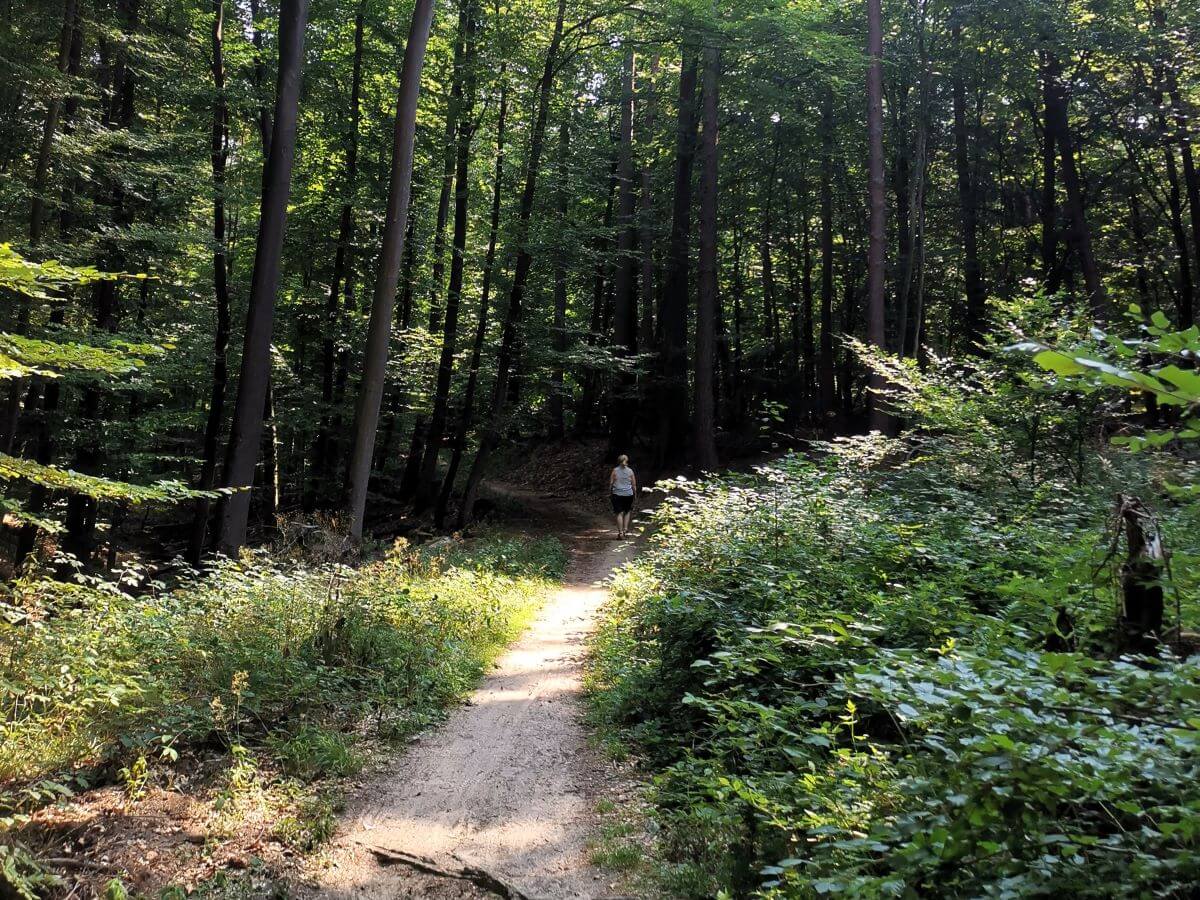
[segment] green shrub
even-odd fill
[[[277,823],[274,830],[275,837],[288,846],[301,852],[307,852],[325,843],[333,837],[337,823],[335,806],[328,796],[319,794],[302,798],[297,804],[295,811],[282,817]]]
[[[519,632],[564,566],[565,556],[556,540],[513,538],[492,532],[473,542],[448,542],[424,551],[401,548],[362,568],[278,566],[264,553],[249,555],[174,589],[132,596],[107,583],[74,584],[34,578],[17,583],[0,607],[0,696],[7,713],[0,723],[0,783],[19,785],[82,767],[111,762],[125,765],[131,789],[145,778],[138,757],[172,761],[183,747],[213,741],[275,756],[285,769],[307,778],[354,771],[359,762],[344,735],[365,721],[424,723],[471,687],[488,661]]]
[[[0,844],[0,896],[18,898],[22,900],[37,900],[47,890],[62,886],[62,880],[44,868],[39,862],[26,848],[19,844]]]
[[[1159,510],[1186,622],[1194,620],[1200,509],[1164,495],[1159,470],[1186,477],[1186,465],[1116,454],[1087,461],[1100,474],[1078,485],[1068,465],[1046,463],[1030,478],[1027,464],[975,433],[969,440],[915,435],[902,441],[868,437],[823,445],[750,474],[680,486],[656,516],[660,530],[651,551],[622,571],[593,647],[590,677],[596,717],[619,730],[653,768],[662,893],[684,897],[761,896],[1182,896],[1200,879],[1200,762],[1200,661],[1114,659],[1115,590],[1105,558],[1110,545],[1111,496],[1117,487],[1152,500]],[[1043,644],[1060,606],[1071,611],[1083,653],[1044,653]]]
[[[341,733],[304,723],[294,733],[268,736],[267,744],[285,772],[306,780],[330,776],[344,776],[358,772],[362,765],[361,759],[354,751],[348,738]]]

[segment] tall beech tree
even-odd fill
[[[987,365],[1000,320],[1106,316],[1128,298],[1184,324],[1195,320],[1200,273],[1200,191],[1195,156],[1200,67],[1194,11],[1175,0],[1093,10],[1041,1],[995,6],[881,0],[810,5],[649,0],[640,5],[532,0],[520,7],[461,0],[440,17],[422,2],[399,31],[387,0],[321,0],[299,25],[296,4],[202,0],[57,0],[48,7],[14,1],[0,25],[0,252],[120,271],[121,277],[16,297],[0,314],[4,354],[27,352],[27,341],[161,348],[109,380],[72,370],[53,377],[15,368],[3,391],[0,451],[17,460],[125,481],[239,488],[223,502],[206,495],[146,518],[128,515],[126,503],[17,479],[12,492],[22,562],[66,548],[93,570],[117,564],[145,528],[161,528],[168,551],[199,559],[214,543],[230,553],[250,538],[272,541],[275,524],[310,515],[361,535],[368,515],[386,532],[467,523],[490,463],[504,445],[576,440],[596,457],[631,451],[647,478],[716,464],[764,446],[879,427],[901,428],[870,388],[883,384],[859,343],[912,359],[919,370],[968,354],[971,369]],[[295,92],[294,141],[281,143],[291,114],[279,114],[281,74]]]
[[[558,0],[552,36],[546,54],[537,93],[537,104],[531,132],[523,186],[515,227],[516,263],[509,292],[497,362],[497,370],[488,421],[469,474],[459,515],[459,526],[470,521],[478,491],[489,456],[499,443],[519,329],[521,325],[522,306],[533,259],[529,241],[529,233],[545,141],[551,94],[563,39],[566,0]]]
[[[660,351],[663,385],[658,413],[660,423],[657,460],[660,465],[678,462],[683,458],[688,434],[689,406],[687,343],[690,288],[690,251],[693,171],[697,142],[696,93],[700,51],[686,40],[683,46],[677,104],[672,211],[665,276],[659,315]]]
[[[613,343],[616,354],[621,357],[631,356],[637,353],[638,301],[636,280],[637,262],[634,255],[636,236],[636,197],[633,153],[636,59],[632,46],[625,48],[621,71],[621,94],[618,130],[617,179],[617,229],[615,271],[613,281]],[[629,374],[623,372],[615,381],[610,403],[609,420],[609,455],[614,457],[627,449],[634,424],[632,420],[636,412],[635,382]]]
[[[354,441],[348,466],[348,495],[346,511],[350,534],[356,540],[362,537],[369,478],[383,390],[391,329],[393,306],[398,281],[410,200],[417,104],[426,49],[433,18],[434,0],[416,0],[401,70],[393,140],[391,175],[378,272],[369,323],[354,428]]]
[[[46,196],[47,178],[63,105],[63,98],[57,94],[48,102],[33,178],[29,230],[29,240],[34,248],[41,240],[46,208]],[[72,42],[78,14],[78,0],[64,0],[61,32],[56,69],[60,74],[67,75],[70,66]]]
[[[355,17],[349,124],[347,132],[343,190],[346,194],[340,211],[336,248],[325,307],[322,343],[322,407],[320,425],[313,451],[312,469],[313,477],[308,489],[307,506],[311,509],[316,503],[318,493],[327,492],[333,479],[337,441],[332,429],[335,413],[334,404],[338,378],[338,357],[336,349],[340,310],[351,313],[354,302],[351,285],[353,260],[353,237],[355,226],[355,193],[358,177],[359,133],[361,126],[361,98],[366,0],[360,0]]]
[[[505,149],[508,108],[508,90],[507,65],[502,65],[500,74],[495,163],[489,221],[489,238],[483,267],[482,282],[476,327],[468,367],[468,376],[451,456],[438,498],[435,521],[440,528],[444,525],[452,494],[466,447],[469,432],[473,424],[475,399],[478,387],[483,348],[489,322],[491,292],[496,260],[505,168]]]
[[[460,0],[458,47],[455,51],[456,67],[451,102],[455,108],[452,115],[456,128],[454,183],[454,206],[451,271],[444,315],[442,342],[433,403],[420,475],[421,482],[416,497],[416,509],[423,509],[435,500],[439,493],[437,470],[448,418],[464,274],[470,190],[469,168],[471,143],[475,126],[473,119],[476,85],[476,10],[474,0]],[[435,269],[435,284],[439,275]]]
[[[1045,127],[1047,134],[1052,136],[1059,155],[1070,223],[1067,233],[1068,240],[1078,260],[1086,286],[1088,302],[1092,313],[1097,319],[1105,319],[1108,313],[1107,293],[1101,279],[1093,249],[1091,233],[1087,219],[1074,139],[1071,130],[1068,111],[1068,94],[1061,63],[1054,48],[1048,47],[1042,74],[1045,81]]]
[[[226,172],[229,153],[229,109],[226,93],[224,56],[225,0],[213,0],[213,21],[211,35],[212,58],[211,67],[214,94],[210,145],[213,199],[213,285],[215,312],[212,382],[202,448],[202,460],[198,488],[208,491],[214,487],[217,472],[219,435],[223,423],[228,377],[227,354],[231,331],[231,303],[228,280],[229,264],[226,241]],[[196,501],[189,555],[193,563],[199,563],[205,548],[212,505],[209,499],[203,498]]]
[[[700,155],[702,164],[700,197],[698,282],[696,316],[693,438],[696,464],[701,470],[713,471],[719,464],[715,439],[715,380],[716,322],[718,312],[717,231],[719,159],[718,155],[719,89],[721,52],[711,35],[703,51],[703,92]]]
[[[245,543],[250,505],[250,489],[261,442],[271,370],[271,342],[295,147],[308,0],[281,0],[279,23],[279,66],[271,136],[264,170],[258,234],[244,336],[240,375],[222,482],[223,486],[232,490],[223,501],[217,545],[222,552],[233,554]]]
[[[127,138],[135,127],[136,67],[130,64],[131,44],[141,25],[141,0],[118,0],[116,10],[121,36],[120,45],[112,52],[111,69],[105,69],[102,76],[108,79],[109,96],[103,112],[102,127],[110,134],[119,133]],[[110,210],[115,234],[98,261],[101,269],[121,271],[126,263],[126,246],[120,239],[133,223],[133,200],[118,172],[109,172],[102,201]],[[80,414],[85,428],[85,436],[76,448],[73,467],[84,474],[93,474],[102,469],[106,448],[100,427],[102,412],[102,391],[98,385],[88,384],[83,391]],[[64,548],[78,559],[88,560],[95,549],[95,530],[99,509],[96,498],[77,491],[68,498],[65,520]],[[93,324],[96,332],[113,334],[117,331],[120,318],[120,287],[115,279],[97,281],[92,292],[94,308]]]
[[[952,78],[952,94],[955,167],[960,207],[963,265],[966,301],[965,319],[967,346],[978,349],[984,335],[986,295],[981,270],[978,245],[978,201],[972,167],[970,136],[967,119],[966,60],[962,37],[962,23],[956,20],[952,26],[953,44],[956,57]]]
[[[565,374],[563,358],[568,349],[567,318],[568,286],[567,255],[565,240],[568,223],[569,185],[570,115],[564,117],[559,129],[555,213],[560,232],[554,251],[552,345],[555,356],[551,378],[549,404],[550,436],[561,439],[566,435],[564,394],[565,386]]]
[[[833,220],[834,115],[832,89],[825,89],[821,98],[820,214],[821,272],[819,375],[819,408],[822,416],[827,417],[834,413],[836,388],[835,375],[833,310],[835,270]]]
[[[867,47],[868,63],[866,89],[867,108],[866,112],[868,155],[867,191],[868,219],[866,331],[868,343],[880,348],[886,347],[885,269],[886,255],[886,211],[884,169],[883,122],[883,37],[882,0],[867,0]],[[873,371],[869,383],[874,394],[870,402],[872,430],[888,431],[891,425],[881,393],[885,386],[883,375]]]

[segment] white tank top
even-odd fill
[[[619,496],[631,496],[634,494],[633,485],[634,473],[631,467],[623,466],[619,466],[614,469],[615,478],[612,487],[612,494]]]

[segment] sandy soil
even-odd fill
[[[572,554],[563,588],[548,602],[524,636],[510,648],[465,705],[454,711],[443,726],[417,740],[389,770],[376,774],[350,802],[344,824],[308,896],[335,898],[475,897],[548,898],[609,898],[618,895],[613,879],[590,865],[588,847],[596,799],[614,791],[622,776],[589,744],[583,723],[582,670],[585,639],[605,595],[603,579],[632,553],[632,543],[615,541],[610,520],[589,502],[538,494],[520,487],[502,490],[533,512],[540,523],[552,523]]]

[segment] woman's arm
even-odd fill
[[[610,490],[615,486],[616,478],[616,469],[614,468],[610,473]]]

